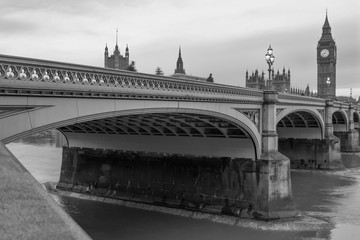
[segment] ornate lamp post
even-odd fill
[[[270,44],[268,50],[267,48],[267,53],[265,55],[265,59],[269,67],[268,69],[269,75],[268,81],[267,82],[267,86],[266,86],[268,90],[271,89],[270,82],[271,84],[271,66],[273,65],[275,57],[273,54],[273,49],[272,49]]]
[[[331,83],[330,78],[331,77],[327,77],[326,81],[327,87],[327,93],[326,93],[328,100],[330,98],[329,89]]]

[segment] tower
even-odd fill
[[[107,59],[108,61],[109,56],[107,44],[106,45],[104,55],[104,67],[107,68],[108,66]]]
[[[331,28],[328,20],[328,16],[326,11],[326,16],[324,24],[322,28],[322,36],[318,42],[317,49],[317,87],[318,97],[328,99],[334,99],[336,95],[336,68],[337,48],[334,40],[331,33]]]
[[[129,67],[129,50],[128,45],[126,45],[125,56],[121,55],[120,50],[118,44],[118,30],[116,30],[116,40],[115,49],[112,55],[110,57],[109,54],[107,44],[105,48],[104,59],[104,67],[107,68],[120,69],[127,70]]]
[[[185,69],[183,67],[183,61],[181,55],[181,47],[179,47],[179,52],[178,59],[176,65],[175,73],[178,73],[185,74]]]
[[[114,59],[114,68],[116,69],[120,69],[120,55],[121,57],[120,51],[118,45],[118,29],[116,29],[116,43],[114,53],[115,58]]]
[[[129,52],[128,43],[126,46],[125,58],[127,59],[127,62],[129,62]]]

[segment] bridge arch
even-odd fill
[[[125,127],[133,128],[132,132],[141,131],[137,133],[151,135],[153,131],[159,137],[167,132],[171,135],[186,136],[191,135],[197,138],[204,137],[214,144],[214,139],[218,137],[224,141],[235,143],[235,139],[246,139],[252,150],[252,159],[259,158],[261,150],[261,138],[258,128],[249,118],[238,111],[225,105],[214,104],[194,103],[185,104],[181,107],[175,102],[160,102],[156,101],[144,103],[143,101],[131,101],[130,105],[128,101],[117,100],[113,101],[102,101],[95,102],[89,101],[78,101],[77,105],[77,109],[69,110],[68,104],[59,104],[47,106],[19,114],[11,116],[4,120],[4,125],[7,121],[9,127],[0,133],[4,144],[35,133],[54,128],[64,130],[66,126],[78,125],[80,132],[82,126],[84,131],[95,133],[104,129],[104,122],[99,121],[102,119],[109,119],[122,118],[132,122],[131,124],[115,126],[111,126],[111,121],[108,127],[108,135],[116,135],[111,133],[112,128],[114,134],[122,128],[123,134],[132,130],[123,129]],[[174,132],[174,128],[163,126],[155,126],[157,116],[163,117],[173,115],[173,119],[166,122],[170,126],[174,118],[178,118],[177,123],[179,127],[178,132]],[[184,120],[186,116],[193,120],[204,117],[204,119],[197,119],[204,125],[212,125],[208,128],[204,127],[202,132],[195,127],[192,127],[190,121]],[[21,122],[22,129],[16,126],[10,122]],[[70,134],[62,131],[71,142]],[[144,117],[152,117],[146,124]],[[133,121],[129,117],[139,117]],[[81,123],[92,122],[86,126]],[[131,138],[134,134],[125,134]],[[227,125],[231,127],[220,126],[221,124]],[[239,149],[243,148],[240,143]],[[71,106],[76,106],[76,104],[71,104]]]
[[[333,129],[334,132],[344,132],[348,131],[349,120],[347,114],[344,110],[340,109],[335,111],[334,111],[332,115],[332,119]]]
[[[277,132],[279,138],[292,138],[315,139],[324,139],[324,124],[323,117],[319,111],[310,109],[301,109],[291,108],[280,112],[276,119]]]
[[[226,114],[205,110],[196,109],[162,108],[153,108],[149,109],[130,109],[113,113],[111,117],[97,116],[86,116],[64,126],[58,128],[67,138],[70,146],[82,146],[84,144],[89,147],[105,147],[105,145],[96,143],[101,131],[105,131],[107,140],[122,141],[126,138],[130,145],[121,145],[131,151],[140,148],[135,146],[139,141],[143,143],[143,151],[159,150],[158,146],[150,143],[149,148],[145,147],[150,142],[160,142],[165,141],[171,145],[177,145],[177,150],[170,146],[165,150],[171,153],[179,153],[181,149],[188,154],[196,154],[201,155],[201,148],[207,149],[207,154],[220,154],[225,154],[225,148],[230,157],[242,157],[256,159],[260,151],[260,137],[253,123],[246,117],[235,111],[231,111]],[[113,148],[117,148],[113,144],[109,144]],[[86,133],[86,141],[83,140]],[[196,146],[197,150],[191,149]],[[112,136],[107,136],[109,132]],[[137,137],[141,134],[141,138]]]

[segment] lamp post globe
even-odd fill
[[[267,53],[265,55],[265,59],[268,65],[269,79],[268,77],[266,89],[271,89],[271,85],[270,87],[271,81],[271,66],[273,65],[275,58],[275,56],[273,54],[273,50],[271,46],[270,44],[267,50]]]
[[[265,54],[265,60],[268,62],[270,59],[270,54],[266,53],[268,54]]]
[[[273,63],[275,59],[275,56],[273,55],[271,55],[270,58],[271,63]]]

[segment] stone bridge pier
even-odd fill
[[[274,91],[264,91],[263,115],[262,124],[262,152],[257,166],[258,182],[258,186],[256,192],[257,201],[255,207],[263,215],[265,219],[270,219],[287,217],[291,217],[295,216],[291,182],[290,171],[290,160],[278,151],[278,135],[276,129],[276,106],[278,94]]]
[[[341,153],[340,146],[341,142],[339,138],[337,138],[334,134],[334,126],[333,122],[334,114],[334,104],[332,100],[326,100],[325,111],[325,130],[324,134],[325,140],[323,145],[325,150],[323,156],[324,161],[323,168],[335,169],[343,167],[343,163],[341,159]]]
[[[356,119],[356,127],[358,127],[359,119],[357,114],[354,109],[354,105],[350,102],[346,117],[347,117],[348,121],[347,128],[335,129],[333,133],[336,137],[340,139],[340,145],[342,162],[345,167],[356,167],[360,166],[360,148],[359,133],[358,129],[355,129],[355,124],[354,119]],[[332,117],[332,123],[337,123],[338,119],[335,114]]]

